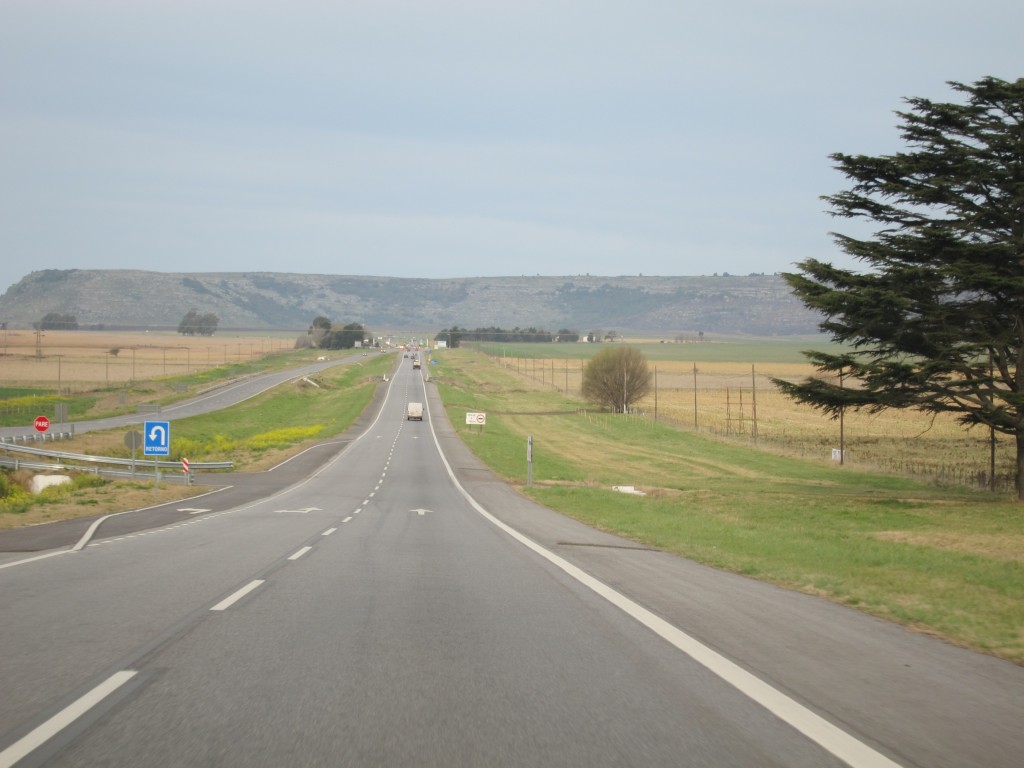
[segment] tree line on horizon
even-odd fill
[[[312,322],[305,336],[298,339],[296,343],[296,348],[313,347],[324,349],[350,349],[372,340],[372,336],[367,327],[362,324],[354,322],[345,324],[335,323],[325,316],[317,316]]]
[[[452,348],[458,347],[463,342],[471,341],[501,343],[574,343],[580,340],[579,332],[564,328],[554,332],[532,327],[507,329],[493,326],[473,329],[461,328],[456,325],[439,331],[435,337],[435,341],[442,342]]]

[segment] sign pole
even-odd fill
[[[170,421],[145,421],[144,426],[143,438],[144,456],[152,455],[154,459],[154,495],[156,495],[159,485],[159,456],[170,456]]]

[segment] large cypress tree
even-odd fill
[[[1017,496],[1024,500],[1024,77],[1013,82],[987,77],[971,85],[950,81],[951,88],[966,97],[965,103],[940,103],[921,98],[906,99],[909,110],[897,112],[907,151],[883,156],[832,154],[837,168],[853,183],[848,190],[826,197],[834,216],[873,222],[876,231],[864,238],[832,233],[839,247],[865,265],[863,270],[842,269],[811,258],[797,265],[801,272],[784,275],[794,292],[807,306],[823,313],[821,329],[852,350],[846,354],[806,353],[820,373],[841,375],[838,383],[813,378],[800,383],[776,382],[787,394],[837,417],[845,408],[916,408],[935,413],[952,412],[964,426],[984,425],[1016,438]]]

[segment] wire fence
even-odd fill
[[[652,392],[629,410],[628,417],[697,432],[797,458],[840,462],[853,468],[911,476],[939,484],[970,487],[1001,493],[1015,492],[1016,448],[1012,437],[978,429],[966,431],[951,417],[941,418],[919,412],[891,411],[879,414],[847,413],[841,423],[810,407],[796,404],[779,390],[768,373],[757,370],[757,365],[732,365],[729,373],[716,372],[713,366],[689,365],[688,371],[678,365],[654,369]],[[560,392],[579,399],[586,360],[500,356],[492,354],[490,359],[535,388]]]

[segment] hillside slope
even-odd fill
[[[278,273],[167,273],[130,270],[78,270],[33,271],[0,297],[0,320],[10,327],[28,327],[51,311],[74,315],[80,326],[174,328],[191,308],[219,315],[221,328],[306,329],[315,316],[325,316],[335,321],[363,323],[373,329],[439,329],[455,325],[463,327],[534,327],[554,331],[564,328],[582,332],[597,329],[648,331],[662,334],[698,332],[764,335],[810,334],[817,332],[817,317],[796,300],[781,277],[774,275],[678,277],[533,276],[432,279]]]

